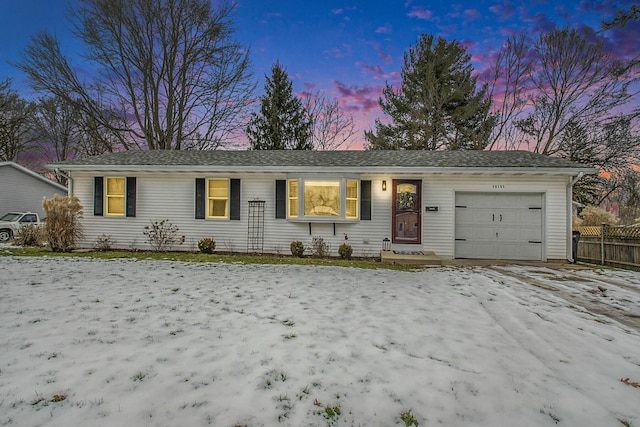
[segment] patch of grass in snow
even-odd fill
[[[282,320],[282,324],[285,326],[292,327],[296,324],[291,320],[287,319],[283,321]]]
[[[145,251],[100,251],[66,252],[54,252],[47,248],[21,247],[9,247],[0,252],[0,256],[65,257],[86,257],[98,259],[130,259],[145,260],[150,259],[189,262],[216,262],[246,264],[281,264],[302,265],[337,266],[370,269],[387,269],[405,271],[411,271],[422,270],[422,268],[410,265],[392,264],[384,264],[373,258],[344,260],[337,258],[300,258],[289,256],[237,254],[209,254],[186,252],[173,252],[165,253]]]
[[[138,372],[131,377],[132,381],[137,382],[141,382],[146,378],[146,374],[142,372]]]
[[[400,419],[404,424],[407,427],[411,427],[413,426],[418,427],[419,423],[415,417],[412,413],[411,409],[407,410],[400,413]]]
[[[628,420],[618,419],[619,422],[626,427],[632,427],[631,421],[630,423]]]

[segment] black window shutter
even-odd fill
[[[104,194],[104,177],[94,177],[94,216],[103,216]]]
[[[230,179],[230,220],[240,220],[240,179]]]
[[[136,177],[126,177],[126,217],[136,217]]]
[[[361,180],[360,184],[361,186],[360,212],[360,220],[371,220],[371,180]]]
[[[276,192],[275,196],[276,200],[276,208],[275,219],[286,219],[286,180],[276,180]]]
[[[195,219],[205,219],[206,202],[205,187],[205,178],[195,178]]]

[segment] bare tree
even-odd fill
[[[501,47],[489,71],[487,83],[489,90],[488,98],[492,99],[493,112],[496,116],[496,124],[491,135],[488,149],[512,149],[517,148],[524,138],[521,130],[515,125],[525,113],[531,86],[529,78],[533,70],[533,64],[528,38],[524,34],[508,38]]]
[[[313,94],[306,94],[304,101],[304,107],[311,122],[312,130],[312,144],[315,150],[330,150],[347,149],[351,146],[353,137],[356,131],[353,117],[347,116],[341,108],[338,100],[328,98],[323,92],[317,92]]]
[[[33,114],[33,108],[32,104],[21,98],[18,93],[11,89],[11,79],[6,79],[0,82],[0,161],[16,161],[19,154],[27,150],[31,141],[29,125]]]
[[[602,24],[603,29],[609,29],[615,27],[624,28],[629,21],[635,21],[640,20],[640,5],[633,4],[626,10],[618,9],[616,14],[614,18],[610,21],[602,21],[601,26]]]
[[[54,161],[61,161],[76,158],[78,154],[78,142],[80,130],[80,115],[78,110],[58,98],[41,98],[35,106],[35,112],[31,126],[33,131],[33,135],[45,158]]]
[[[561,149],[562,136],[570,123],[581,125],[598,122],[605,123],[624,105],[632,99],[635,94],[630,92],[630,87],[638,78],[632,66],[614,58],[610,53],[605,50],[602,41],[597,39],[592,32],[581,34],[577,31],[564,28],[541,36],[533,45],[534,57],[537,64],[531,71],[529,79],[532,85],[532,108],[525,118],[517,121],[515,125],[530,138],[527,143],[532,151],[543,154],[557,154]]]
[[[39,33],[29,42],[17,67],[26,73],[32,87],[37,91],[60,98],[77,109],[101,130],[95,136],[104,138],[104,144],[111,144],[115,140],[121,148],[176,149],[214,149],[222,145],[229,134],[243,126],[243,112],[255,86],[249,66],[248,51],[234,41],[231,17],[234,5],[225,3],[215,7],[208,0],[80,0],[77,7],[69,12],[74,33],[87,49],[83,55],[91,72],[81,76],[62,52],[58,40],[46,32]]]

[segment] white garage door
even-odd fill
[[[542,260],[544,243],[543,238],[543,222],[544,214],[543,195],[538,193],[519,193],[515,194],[493,193],[456,193],[455,200],[455,258],[462,258],[526,260]]]

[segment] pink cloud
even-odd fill
[[[365,86],[361,87],[356,85],[352,85],[348,86],[344,83],[335,79],[333,82],[335,86],[336,90],[339,95],[340,103],[346,110],[353,112],[358,112],[367,114],[379,108],[378,100],[382,92],[383,86]]]
[[[375,31],[375,33],[385,34],[389,34],[392,33],[392,29],[391,25],[387,23],[383,26],[378,27]]]
[[[426,20],[432,21],[436,19],[433,16],[433,12],[429,10],[425,9],[421,6],[414,6],[411,10],[407,15],[409,17]]]
[[[366,43],[370,45],[375,49],[375,50],[378,56],[384,63],[389,64],[393,61],[393,59],[391,55],[384,51],[382,47],[379,43],[371,41]]]
[[[344,44],[340,47],[337,47],[329,50],[325,50],[324,53],[335,58],[341,58],[348,57],[352,56],[352,45],[348,44]]]
[[[532,22],[533,24],[531,31],[544,34],[550,32],[556,28],[556,24],[554,21],[550,20],[548,16],[542,13],[536,13],[535,15],[523,18],[523,21],[528,22]]]
[[[476,9],[466,9],[464,12],[465,19],[468,23],[468,21],[477,20],[481,19],[481,15],[479,11]]]
[[[382,67],[379,65],[374,66],[372,65],[368,65],[360,62],[356,62],[356,65],[360,66],[363,71],[368,72],[373,74],[377,74],[381,75],[384,74]]]
[[[505,0],[503,4],[497,4],[493,6],[489,7],[489,10],[499,16],[499,20],[504,21],[513,18],[515,12],[515,8],[509,0]]]

